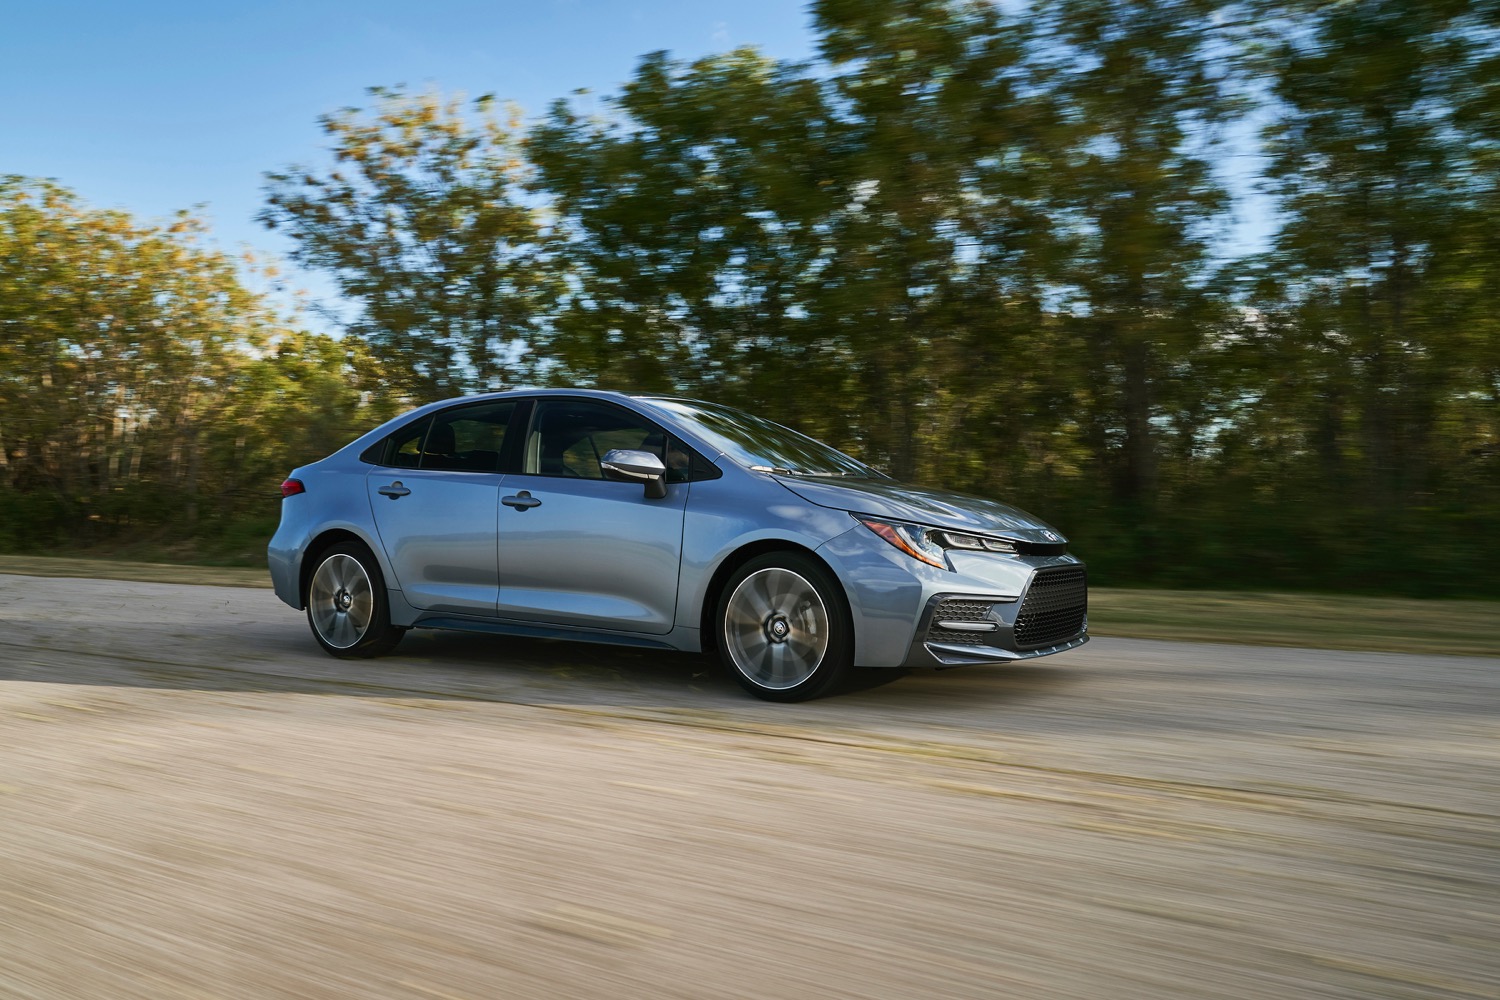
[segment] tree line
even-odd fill
[[[950,0],[820,0],[811,7],[819,58],[799,65],[741,49],[686,63],[652,53],[617,94],[570,96],[530,122],[497,101],[387,88],[322,119],[328,157],[268,173],[263,223],[290,236],[296,262],[331,276],[346,302],[338,338],[299,332],[246,287],[243,269],[206,243],[191,217],[153,226],[89,208],[61,187],[15,178],[0,184],[0,480],[11,509],[0,546],[18,548],[156,535],[251,547],[273,526],[278,477],[411,403],[526,383],[685,393],[742,405],[829,441],[905,480],[1004,498],[1042,514],[1068,533],[1101,584],[1380,590],[1427,594],[1500,594],[1500,7],[1494,1],[1038,0],[1024,6]],[[1263,248],[1237,239],[1236,214],[1264,204],[1273,234]],[[1260,164],[1257,200],[1229,172],[1246,155]]]

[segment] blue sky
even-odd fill
[[[642,54],[664,48],[686,59],[751,43],[775,58],[811,59],[813,39],[804,0],[656,0],[648,5],[581,0],[506,2],[350,0],[260,3],[188,2],[51,2],[9,3],[0,26],[0,174],[51,177],[91,203],[157,219],[199,205],[222,246],[284,253],[287,244],[252,221],[262,202],[262,173],[296,162],[322,162],[317,116],[343,106],[364,104],[366,86],[403,84],[512,99],[530,116],[579,87],[610,94],[629,78]],[[301,282],[321,294],[327,284],[309,275]]]

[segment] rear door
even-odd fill
[[[497,561],[497,516],[500,487],[500,457],[517,404],[516,400],[454,406],[396,432],[387,442],[380,466],[367,474],[367,488],[380,538],[396,577],[389,585],[400,588],[407,602],[420,610],[493,616],[498,588]]]
[[[599,463],[604,453],[617,448],[651,450],[673,466],[675,455],[665,452],[666,435],[650,421],[631,410],[601,401],[548,397],[537,401],[524,446],[521,473],[504,477],[499,533],[500,586],[498,612],[501,617],[533,622],[657,634],[669,632],[675,618],[684,511],[690,485],[669,474],[666,497],[648,500],[641,483],[607,480]]]

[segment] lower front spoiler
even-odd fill
[[[924,642],[914,647],[903,667],[945,668],[990,663],[1015,661],[1050,655],[1077,648],[1090,641],[1088,634],[1081,634],[1075,638],[1050,646],[1027,650],[1013,650],[984,645],[963,645],[932,642]]]

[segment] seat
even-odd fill
[[[566,467],[565,460],[566,445],[561,437],[551,436],[542,438],[537,472],[544,475],[578,478],[577,473]]]

